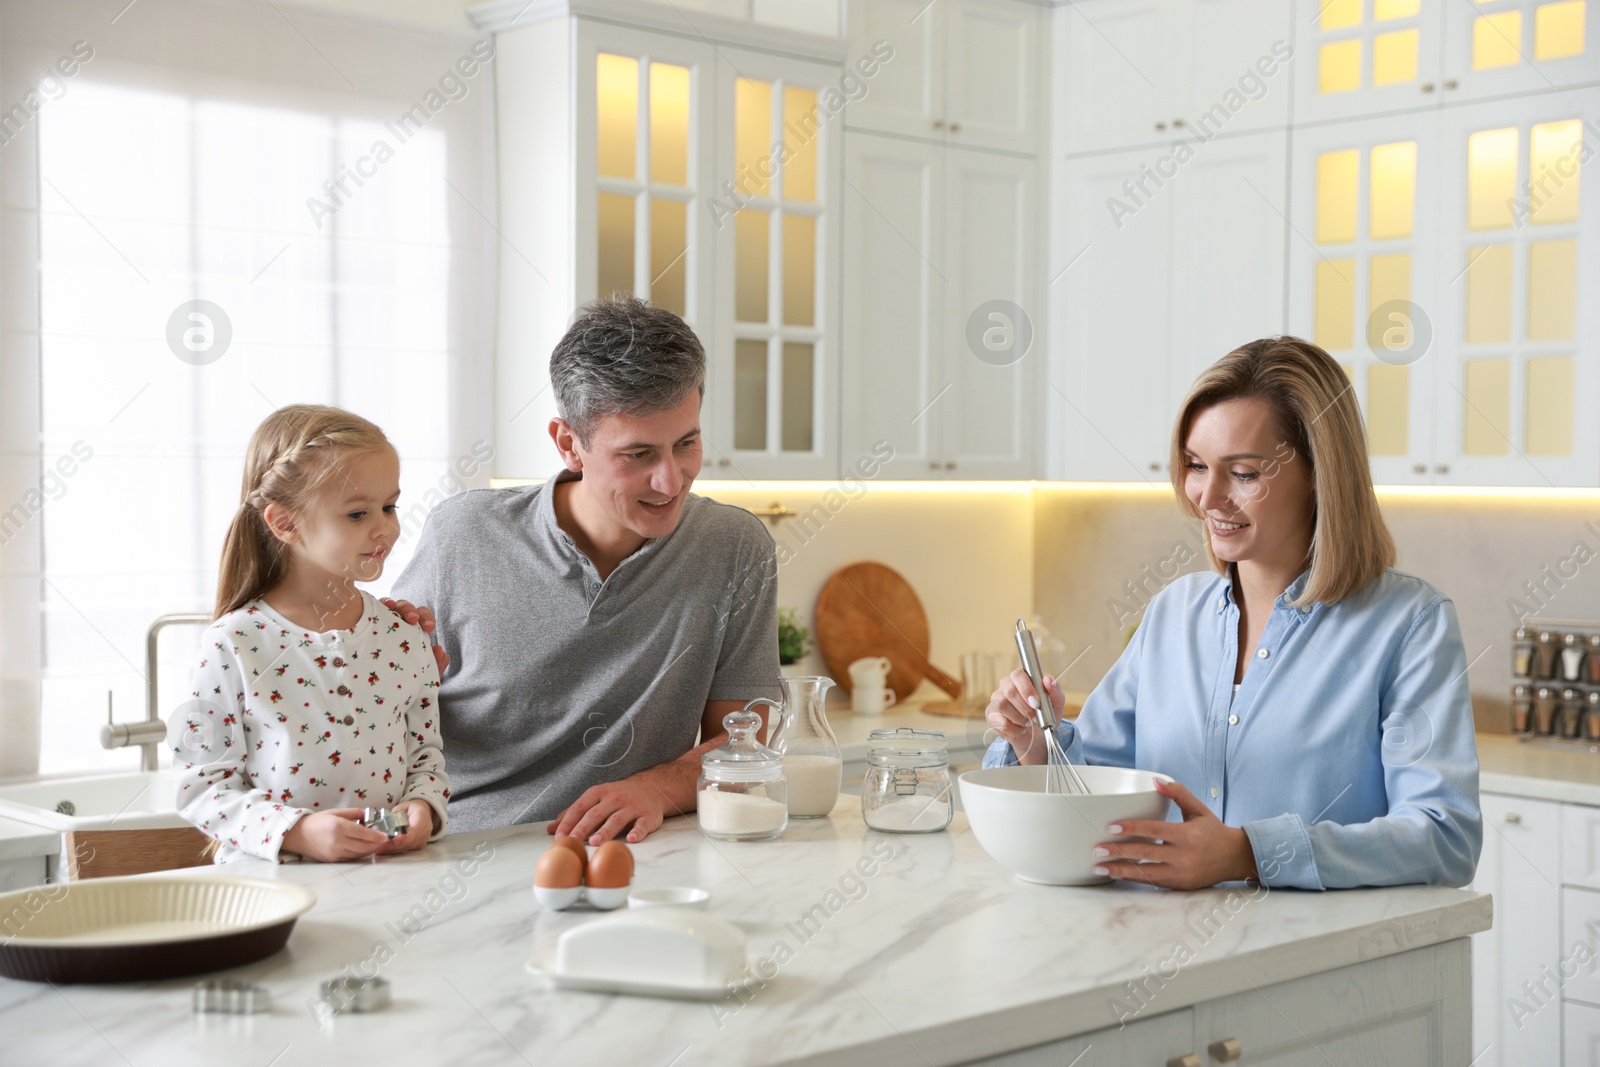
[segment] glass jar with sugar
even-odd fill
[[[954,816],[946,736],[943,732],[902,727],[892,730],[877,730],[870,732],[867,766],[861,789],[861,810],[866,824],[873,829],[897,833],[930,833],[945,830]]]
[[[757,735],[763,724],[762,717],[748,706],[724,717],[723,722],[730,736],[726,744],[702,755],[702,770],[697,782],[697,812],[700,828],[707,837],[732,841],[761,841],[780,837],[788,823],[787,788],[782,756],[759,742]]]

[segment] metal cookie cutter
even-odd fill
[[[321,998],[331,1006],[335,1013],[344,1012],[362,1013],[379,1011],[388,1007],[392,1000],[390,983],[381,977],[367,978],[341,976],[322,982],[320,988]]]
[[[361,820],[363,825],[385,833],[388,838],[392,840],[406,833],[410,826],[408,813],[403,809],[365,808]]]
[[[271,1011],[270,992],[264,987],[250,984],[237,978],[208,979],[194,986],[193,1008],[196,1013],[251,1014]]]

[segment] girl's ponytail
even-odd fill
[[[224,541],[217,585],[214,620],[267,593],[287,576],[286,544],[268,527],[264,513],[270,503],[297,519],[306,513],[323,485],[352,454],[394,450],[378,426],[343,409],[319,405],[294,405],[274,411],[255,431],[248,446],[239,504]]]
[[[287,569],[283,559],[284,545],[268,529],[260,511],[245,500],[240,505],[230,525],[223,544],[213,621],[271,589],[283,579]]]

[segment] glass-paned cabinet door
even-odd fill
[[[740,478],[837,477],[838,206],[842,188],[838,132],[842,123],[838,70],[814,63],[723,48],[717,85],[716,191],[708,206],[717,261],[715,351],[710,353],[708,396],[715,429],[704,476]]]
[[[1600,212],[1594,205],[1593,157],[1600,149],[1600,90],[1587,89],[1445,110],[1439,136],[1440,289],[1435,322],[1442,362],[1435,461],[1448,467],[1448,481],[1462,484],[1593,486],[1600,483],[1600,350],[1594,280],[1600,265]]]
[[[1296,123],[1428,108],[1437,103],[1442,36],[1442,12],[1447,0],[1319,0],[1306,11],[1295,11]]]
[[[576,138],[574,291],[577,303],[629,293],[676,312],[700,332],[709,324],[711,295],[708,204],[712,183],[711,122],[707,105],[714,52],[706,44],[579,22]]]
[[[1296,133],[1292,184],[1307,191],[1292,207],[1297,238],[1290,246],[1290,330],[1326,349],[1343,366],[1364,417],[1373,479],[1384,484],[1421,484],[1432,480],[1432,416],[1438,354],[1432,335],[1433,284],[1437,270],[1433,213],[1427,193],[1435,180],[1434,115],[1426,114],[1340,123]]]
[[[1477,0],[1473,3],[1445,4],[1445,43],[1441,89],[1443,101],[1494,96],[1600,82],[1600,28],[1589,0]]]

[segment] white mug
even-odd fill
[[[894,690],[879,686],[867,687],[856,685],[852,692],[852,708],[854,712],[862,714],[878,714],[896,703],[897,699]]]
[[[884,656],[861,658],[851,663],[848,669],[851,676],[853,687],[883,687],[892,663]]]

